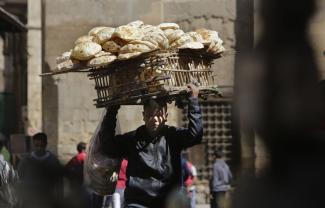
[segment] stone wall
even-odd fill
[[[171,1],[167,0],[163,1],[164,21],[171,22],[176,22],[186,31],[194,30],[202,27],[218,31],[221,38],[224,42],[224,46],[228,51],[230,55],[227,55],[221,59],[215,61],[214,68],[216,76],[216,81],[218,85],[225,87],[233,86],[234,76],[234,51],[236,46],[235,37],[236,6],[236,0],[206,0],[200,1],[196,0],[188,1],[181,0]]]
[[[28,121],[27,128],[31,129],[31,133],[42,130],[43,126],[42,121],[42,102],[43,98],[42,93],[42,78],[38,76],[42,71],[42,50],[43,52],[42,43],[42,5],[40,0],[28,0],[28,35],[27,33],[28,66],[27,84],[28,86],[27,97]]]

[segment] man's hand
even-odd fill
[[[109,112],[117,112],[119,110],[120,106],[121,105],[112,105],[114,106],[106,107],[108,113]]]
[[[109,180],[111,182],[116,182],[118,179],[118,174],[115,172],[114,171]]]
[[[198,98],[199,92],[199,88],[196,86],[192,84],[188,84],[187,87],[190,89],[191,93],[191,97],[194,98]]]

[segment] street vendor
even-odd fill
[[[133,131],[120,135],[115,135],[116,118],[119,106],[109,107],[98,132],[98,136],[102,144],[102,150],[106,153],[108,157],[127,158],[128,162],[128,166],[126,172],[127,180],[125,192],[125,207],[129,208],[133,207],[146,208],[163,208],[170,193],[182,185],[181,164],[180,156],[182,150],[200,143],[202,139],[203,132],[200,109],[198,99],[199,90],[194,84],[188,84],[191,93],[188,104],[188,117],[189,121],[188,128],[178,128],[166,125],[167,117],[167,105],[165,101],[150,99],[144,102],[143,120],[145,124]]]

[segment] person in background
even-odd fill
[[[15,187],[18,181],[18,175],[16,171],[13,168],[4,158],[0,152],[0,207],[9,208],[15,208],[19,205],[16,191]],[[4,145],[4,141],[0,138],[0,149],[2,149]]]
[[[18,167],[18,171],[21,181],[21,195],[22,203],[23,207],[34,208],[51,208],[58,207],[63,197],[63,188],[62,184],[63,172],[63,168],[59,162],[56,156],[46,149],[47,145],[47,135],[44,133],[36,133],[32,138],[34,150],[28,155],[19,162]]]
[[[197,174],[197,172],[196,168],[191,162],[187,161],[187,165],[191,173],[190,177],[185,181],[185,184],[189,193],[189,195],[191,199],[191,208],[195,208],[196,206],[196,190],[195,186]]]
[[[5,135],[0,132],[0,141],[3,143],[1,149],[0,148],[0,153],[6,162],[7,161],[9,163],[11,162],[11,158],[10,153],[7,148],[6,146],[6,142],[7,140]]]
[[[111,204],[112,204],[112,208],[123,208],[124,206],[124,192],[126,185],[127,178],[126,175],[126,171],[128,163],[129,162],[125,159],[123,159],[121,163],[120,171],[119,171],[117,184],[116,185],[115,193],[113,195],[109,196],[105,196],[105,208],[107,205],[107,207]],[[118,202],[116,201],[117,199],[118,201]],[[115,195],[117,194],[118,196]]]
[[[224,208],[226,191],[227,192],[231,189],[231,185],[232,175],[229,167],[226,163],[223,158],[223,154],[221,150],[216,150],[214,154],[214,161],[215,161],[213,165],[213,176],[211,186],[212,184],[211,191],[212,196],[211,203],[211,208]]]
[[[65,202],[67,207],[83,208],[87,208],[91,207],[91,195],[84,185],[84,165],[87,154],[86,152],[87,146],[88,145],[84,142],[79,142],[76,148],[78,153],[73,157],[71,158],[64,168],[65,170],[65,175],[68,179],[70,183],[70,192]]]
[[[186,152],[182,154],[182,171],[183,175],[184,185],[186,189],[187,193],[191,200],[191,208],[195,208],[196,202],[196,197],[195,182],[197,174],[196,168],[195,167],[188,159],[188,152],[187,154]]]
[[[84,163],[86,156],[86,146],[87,146],[85,142],[79,142],[77,146],[77,150],[78,152],[65,166],[65,171],[70,183],[72,189],[80,189],[80,188],[83,184],[84,176],[83,172],[84,168]]]
[[[121,164],[121,168],[118,177],[118,179],[116,187],[116,191],[114,191],[120,195],[120,203],[121,207],[124,207],[124,192],[126,185],[127,178],[126,175],[126,171],[128,163],[129,162],[125,159],[124,158]]]

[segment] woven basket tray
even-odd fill
[[[214,59],[219,58],[221,55],[213,55],[205,52],[205,50],[173,50],[163,51],[159,50],[142,55],[138,57],[123,61],[118,61],[107,66],[98,67],[90,69],[88,75],[90,79],[95,81],[95,88],[97,92],[97,99],[94,100],[97,108],[118,104],[141,104],[144,99],[150,97],[156,98],[163,97],[168,100],[174,100],[188,96],[187,83],[196,83],[199,87],[201,96],[206,96],[212,94],[218,94],[211,68]]]

